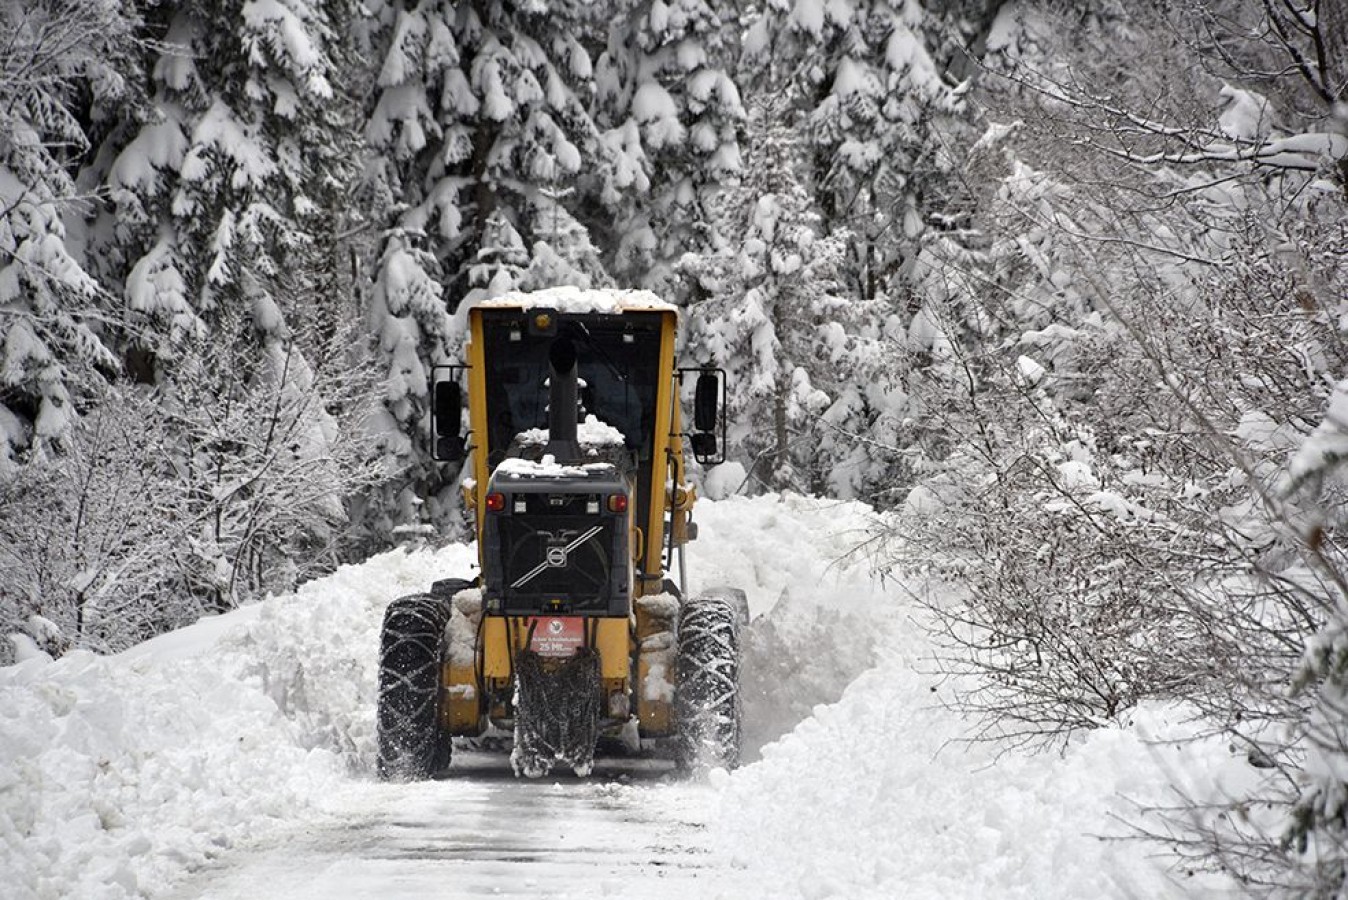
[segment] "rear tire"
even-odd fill
[[[674,710],[677,726],[674,760],[681,770],[692,771],[718,767],[730,769],[739,764],[742,739],[741,702],[739,690],[740,634],[747,613],[743,593],[732,588],[691,597],[684,603],[678,629]]]
[[[439,725],[440,680],[445,627],[450,614],[449,597],[417,594],[395,599],[386,610],[382,628],[377,716],[378,746],[378,775],[382,780],[405,781],[426,779],[447,769],[451,755],[451,738]]]

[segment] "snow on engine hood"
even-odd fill
[[[587,414],[585,420],[577,424],[576,442],[586,447],[618,446],[624,444],[626,439],[623,433],[616,428],[600,420],[594,414]],[[526,429],[518,434],[515,439],[524,446],[545,446],[550,438],[549,429],[543,428]]]
[[[582,465],[565,465],[557,462],[553,455],[547,453],[538,462],[520,458],[509,458],[502,461],[495,470],[495,475],[513,478],[544,478],[583,477],[593,473],[616,472],[616,467],[609,463],[590,463]]]

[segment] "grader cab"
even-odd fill
[[[516,774],[537,777],[560,765],[587,774],[603,737],[636,752],[666,753],[681,768],[736,765],[740,750],[739,632],[747,617],[743,592],[726,588],[685,595],[683,547],[697,535],[690,517],[695,497],[684,471],[684,438],[699,462],[718,462],[723,448],[725,379],[719,370],[675,367],[676,310],[647,292],[564,289],[509,296],[470,308],[466,364],[437,369],[432,424],[437,459],[465,462],[464,501],[476,519],[480,575],[439,580],[427,592],[399,598],[388,606],[382,627],[378,711],[378,770],[387,779],[430,778],[449,767],[454,739],[504,733],[513,737],[512,764]],[[693,429],[686,432],[679,402],[686,379],[692,379]]]

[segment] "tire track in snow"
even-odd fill
[[[535,781],[515,780],[504,757],[462,753],[449,777],[441,781],[395,785],[353,783],[350,794],[335,801],[340,821],[303,830],[277,846],[231,853],[222,868],[206,871],[180,885],[172,897],[217,900],[384,898],[594,898],[741,898],[754,891],[712,846],[706,825],[718,802],[717,792],[706,784],[674,779],[664,767],[638,762],[601,763],[592,778],[550,777]]]

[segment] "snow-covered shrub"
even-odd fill
[[[173,486],[176,450],[152,399],[143,392],[107,388],[94,407],[72,426],[64,451],[27,462],[12,479],[0,481],[0,631],[28,634],[42,650],[56,656],[74,647],[113,651],[196,619],[200,603],[183,591],[179,560],[172,556],[170,534],[181,531],[184,510]]]
[[[979,678],[958,703],[980,717],[980,737],[1053,746],[1075,731],[1127,722],[1132,709],[1147,698],[1183,700],[1267,778],[1228,805],[1176,809],[1169,844],[1202,865],[1226,868],[1254,885],[1324,885],[1343,845],[1341,760],[1348,755],[1341,728],[1341,599],[1348,560],[1341,542],[1345,490],[1331,470],[1341,458],[1334,405],[1311,448],[1294,455],[1331,396],[1327,374],[1348,367],[1338,329],[1344,310],[1336,292],[1308,294],[1303,272],[1263,245],[1259,227],[1233,237],[1238,253],[1220,275],[1197,278],[1153,260],[1169,289],[1131,266],[1114,268],[1110,315],[1068,318],[992,347],[952,341],[948,381],[930,373],[925,407],[953,439],[953,449],[909,495],[899,529],[902,564],[954,582],[963,596],[934,606],[945,669]],[[1298,231],[1317,271],[1342,284],[1333,229]]]
[[[296,585],[343,562],[347,538],[346,501],[379,475],[358,426],[373,398],[370,362],[349,353],[349,333],[338,330],[328,342],[312,341],[306,357],[296,342],[253,349],[248,329],[235,319],[237,327],[180,344],[175,375],[160,387],[120,384],[108,387],[72,428],[66,449],[30,463],[14,478],[0,482],[0,630],[28,632],[43,649],[59,652],[76,647],[112,652],[196,619],[204,612],[225,610],[270,591],[293,590]]]
[[[353,339],[349,326],[337,326],[325,335],[316,325],[291,332],[289,341],[270,340],[257,347],[246,319],[225,317],[214,335],[187,342],[164,399],[164,415],[176,449],[176,482],[188,512],[187,549],[197,568],[192,593],[209,598],[215,609],[227,609],[267,591],[284,591],[343,562],[348,499],[380,478],[374,449],[361,428],[376,403],[372,360]]]
[[[949,431],[953,449],[909,496],[907,562],[959,578],[966,599],[940,608],[952,667],[983,675],[983,686],[964,699],[986,717],[984,734],[1047,740],[1123,717],[1140,695],[1182,698],[1264,777],[1217,807],[1177,800],[1172,830],[1161,838],[1198,864],[1225,869],[1253,888],[1322,897],[1341,893],[1346,866],[1341,640],[1345,563],[1335,441],[1311,439],[1312,452],[1295,453],[1329,410],[1323,429],[1336,427],[1331,390],[1348,366],[1342,330],[1347,295],[1342,117],[1318,85],[1342,80],[1341,63],[1307,48],[1339,44],[1348,32],[1341,14],[1303,17],[1290,7],[1194,0],[1176,17],[1171,5],[1106,6],[1086,14],[1065,34],[1057,3],[1005,6],[989,41],[989,67],[1009,74],[983,94],[1004,118],[984,135],[979,222],[993,239],[981,260],[944,253],[926,311],[946,338],[947,364],[920,373],[921,408]],[[1138,79],[1115,89],[1095,77],[1130,52],[1183,60],[1216,47],[1206,66],[1138,66]],[[1249,90],[1253,70],[1286,74],[1257,82],[1263,95]]]
[[[1034,744],[1059,742],[1075,730],[1119,722],[1143,698],[1175,696],[1193,679],[1185,661],[1196,637],[1172,580],[1179,566],[1175,559],[1192,542],[1183,523],[1160,511],[1156,502],[1167,483],[1138,477],[1123,467],[1127,461],[1101,450],[1091,429],[1061,416],[1043,390],[1029,385],[1012,358],[999,367],[983,359],[975,382],[972,363],[955,350],[960,377],[947,384],[946,405],[930,414],[952,439],[952,451],[912,491],[896,521],[898,557],[887,560],[957,584],[959,599],[934,606],[943,665],[948,671],[981,675],[961,697],[962,706],[984,718],[983,736]]]

